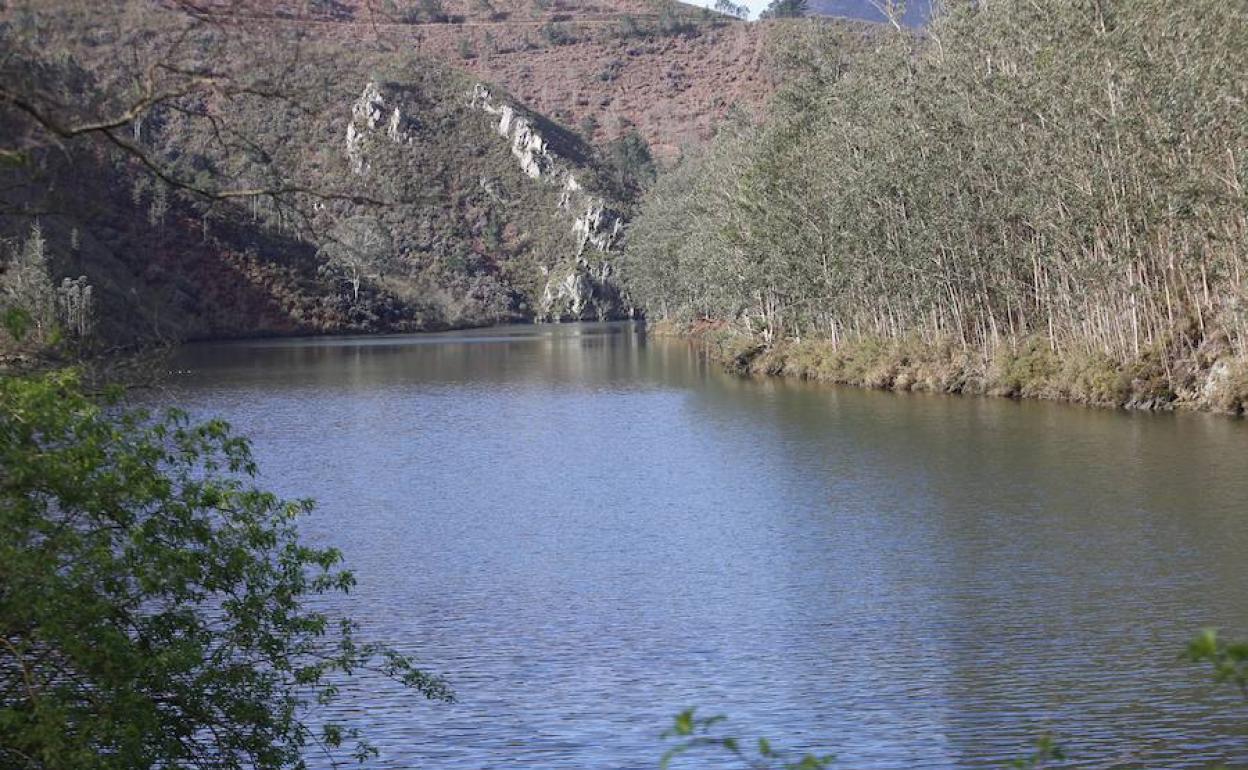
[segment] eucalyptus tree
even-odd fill
[[[716,0],[714,10],[725,15],[734,16],[740,19],[748,19],[749,13],[749,7],[745,4],[738,5],[728,0]]]
[[[806,15],[809,5],[808,0],[772,0],[759,16],[760,19],[775,19],[801,17]]]
[[[1248,68],[1248,7],[1205,0],[1182,8],[1156,0],[1104,2],[1002,0],[990,3],[953,2],[923,33],[882,27],[853,38],[835,27],[790,23],[775,32],[786,40],[777,59],[791,74],[760,124],[742,133],[724,132],[695,164],[699,172],[681,185],[716,222],[687,219],[683,237],[664,233],[665,260],[709,266],[678,281],[690,299],[674,308],[670,289],[651,303],[644,288],[636,295],[660,314],[708,313],[767,336],[920,338],[930,344],[949,342],[984,354],[1037,341],[1058,356],[1092,356],[1159,367],[1169,389],[1186,382],[1177,362],[1248,351],[1244,265],[1248,204],[1244,175],[1248,149],[1248,82],[1235,74]],[[657,206],[644,205],[634,231],[649,234],[669,225]],[[632,274],[646,273],[646,256],[658,257],[638,235]],[[683,208],[660,179],[666,208]]]

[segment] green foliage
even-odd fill
[[[13,321],[12,328],[17,331],[13,338],[31,339],[35,344],[48,344],[55,331],[56,319],[55,285],[51,278],[47,244],[41,224],[35,222],[25,239],[4,244],[7,258],[0,265],[0,306]]]
[[[1190,642],[1184,657],[1190,662],[1210,665],[1216,682],[1233,684],[1248,699],[1248,643],[1229,641],[1222,638],[1215,629],[1206,629]]]
[[[1031,339],[1013,349],[1000,351],[996,364],[993,378],[999,390],[1005,395],[1033,395],[1032,391],[1044,389],[1058,371],[1059,361],[1043,340]]]
[[[367,757],[372,751],[353,727],[332,722],[313,728],[314,706],[331,702],[348,675],[368,669],[398,681],[431,699],[450,700],[448,684],[384,645],[358,640],[356,624],[311,609],[319,595],[349,591],[354,582],[336,550],[308,547],[297,537],[296,520],[312,509],[309,501],[284,501],[251,485],[257,470],[247,443],[219,421],[196,424],[177,411],[157,418],[86,396],[73,372],[59,372],[38,377],[0,379],[0,765],[17,770],[130,770],[168,767],[260,770],[297,767],[310,743],[334,753],[346,742],[357,741],[351,752]]]
[[[617,58],[612,58],[605,63],[598,74],[598,79],[603,82],[613,82],[618,79],[624,68],[624,62]]]
[[[673,3],[664,5],[657,23],[657,31],[660,36],[671,37],[683,36],[688,37],[696,37],[700,32],[699,23],[692,18],[682,9]]]
[[[605,181],[612,196],[619,200],[634,200],[653,183],[657,175],[657,167],[649,145],[645,138],[635,130],[631,131],[608,143],[604,150],[609,176]]]
[[[564,23],[555,21],[550,21],[541,27],[540,33],[544,40],[551,46],[556,46],[569,45],[578,42],[578,38],[568,25]]]
[[[767,7],[759,15],[759,19],[799,18],[805,16],[808,11],[808,0],[771,0]]]
[[[692,708],[677,714],[672,727],[662,734],[663,739],[675,739],[676,743],[663,754],[660,764],[661,770],[666,770],[675,759],[691,752],[716,756],[719,760],[728,759],[749,770],[823,770],[831,765],[834,759],[831,755],[820,756],[808,754],[793,759],[775,748],[767,739],[760,738],[753,742],[744,742],[735,737],[722,735],[719,727],[727,718],[723,716],[698,717]]]
[[[723,22],[707,16],[707,9],[702,8],[696,11],[673,4],[664,4],[654,22],[647,23],[630,14],[623,15],[613,29],[613,35],[621,40],[673,37],[697,37],[707,27],[717,27]]]
[[[30,160],[29,154],[21,151],[5,148],[0,148],[0,167],[13,167],[20,168],[26,166]]]
[[[446,11],[442,0],[420,0],[418,11],[420,20],[433,23],[443,23],[448,21],[449,17]]]
[[[586,115],[580,122],[578,126],[578,133],[586,142],[591,142],[599,127],[599,121],[592,115]]]
[[[29,311],[22,307],[6,307],[0,314],[0,326],[17,342],[24,340],[32,327],[33,320]]]
[[[84,275],[75,279],[63,278],[59,285],[53,280],[53,270],[47,241],[40,223],[35,222],[24,240],[1,244],[8,253],[0,262],[0,328],[7,333],[9,340],[0,339],[0,349],[15,348],[37,353],[49,353],[71,339],[81,349],[87,343],[94,324],[94,291]]]
[[[1034,752],[1026,757],[1014,761],[1008,766],[1019,770],[1042,770],[1055,762],[1060,762],[1066,758],[1063,749],[1056,742],[1053,736],[1045,734],[1036,741]]]
[[[647,36],[647,32],[642,26],[636,17],[630,14],[624,14],[614,28],[615,35],[621,39],[629,39]]]

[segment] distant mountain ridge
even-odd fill
[[[809,6],[810,14],[875,22],[888,22],[887,16],[880,9],[879,5],[868,0],[810,0]],[[901,21],[907,26],[918,27],[927,23],[932,17],[934,0],[911,0],[905,3]]]

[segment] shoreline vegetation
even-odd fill
[[[1048,398],[1093,405],[1245,413],[1248,395],[1248,79],[1248,8],[1215,0],[1110,2],[1004,0],[991,3],[950,3],[921,34],[881,32],[863,53],[819,25],[795,25],[783,57],[790,74],[760,122],[727,121],[712,141],[660,176],[643,201],[619,270],[630,296],[651,318],[703,341],[711,357],[740,372],[780,374],[888,389]]]
[[[789,338],[770,343],[725,321],[680,322],[661,320],[648,325],[648,333],[658,337],[683,339],[695,347],[699,354],[732,373],[743,376],[777,376],[880,390],[1050,400],[1094,407],[1154,411],[1189,410],[1243,416],[1248,410],[1248,360],[1219,358],[1213,353],[1197,353],[1188,359],[1168,362],[1158,353],[1125,362],[1099,353],[1062,354],[1051,349],[1043,338],[1022,338],[1003,343],[994,351],[961,346],[954,340],[927,341],[917,336],[899,339],[868,337],[838,342],[825,337]]]

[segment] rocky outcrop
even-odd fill
[[[546,142],[527,119],[518,115],[510,105],[504,105],[499,109],[500,119],[498,129],[501,136],[511,139],[511,152],[519,161],[522,170],[532,179],[541,179],[544,175],[549,176],[555,160],[547,148]]]
[[[416,121],[404,113],[397,103],[398,99],[392,94],[387,94],[382,85],[375,81],[370,81],[352,108],[352,119],[348,125],[346,139],[346,152],[356,174],[366,174],[369,168],[365,147],[367,140],[384,127],[384,135],[394,144],[411,144],[417,127]]]
[[[577,256],[582,256],[587,245],[591,245],[601,252],[609,252],[622,236],[625,222],[623,216],[608,207],[603,199],[585,194],[575,176],[569,172],[564,177],[563,186],[559,202],[560,209],[568,213],[581,212],[575,215],[572,229],[577,238],[578,246]]]
[[[1216,361],[1209,369],[1197,391],[1200,400],[1205,409],[1234,414],[1248,414],[1248,360],[1229,355]]]
[[[509,142],[510,150],[522,170],[530,179],[560,188],[558,207],[572,219],[570,226],[577,240],[577,251],[563,268],[547,270],[548,279],[540,301],[539,320],[583,320],[587,318],[621,317],[626,314],[619,291],[611,281],[611,268],[606,256],[619,244],[625,229],[624,217],[602,198],[587,191],[578,179],[576,164],[555,150],[549,138],[543,135],[536,120],[515,106],[494,98],[487,86],[477,83],[470,98],[472,106],[497,119],[495,129],[498,135]],[[586,251],[591,247],[596,254],[592,263]]]
[[[563,176],[571,173],[565,169],[557,168],[556,159],[547,146],[547,141],[535,127],[531,118],[519,112],[512,105],[504,103],[495,105],[488,87],[478,83],[474,87],[471,105],[499,118],[495,129],[501,137],[509,140],[511,151],[526,175],[535,180],[550,180],[561,171]]]
[[[591,199],[582,214],[577,217],[573,225],[573,231],[578,238],[578,256],[583,253],[587,245],[592,245],[600,252],[609,252],[623,233],[624,220],[619,214],[606,207],[601,199]]]
[[[584,164],[588,154],[578,138],[516,105],[494,98],[489,89],[478,83],[471,94],[471,107],[491,117],[493,131],[505,141],[521,172],[536,185],[548,186],[558,191],[550,215],[564,220],[575,239],[575,252],[548,255],[542,271],[546,282],[539,296],[531,298],[529,304],[537,321],[591,320],[627,317],[628,313],[618,288],[614,285],[609,257],[619,245],[626,227],[622,215],[602,197],[588,191],[579,178],[591,170]],[[380,164],[382,146],[414,145],[418,139],[420,125],[411,113],[403,88],[370,80],[352,106],[346,133],[346,155],[355,174],[368,175],[371,159]],[[482,176],[479,186],[491,199],[502,202],[503,196],[491,178]]]
[[[539,317],[548,320],[570,321],[591,320],[608,320],[632,316],[619,291],[611,279],[611,265],[606,262],[600,262],[595,266],[583,257],[578,257],[571,265],[561,270],[548,272],[546,284],[539,302]]]

